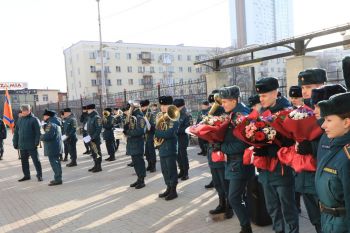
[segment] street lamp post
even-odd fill
[[[100,95],[101,93],[102,104],[101,109],[105,108],[107,104],[106,101],[106,88],[105,77],[104,68],[103,53],[102,34],[101,30],[101,26],[100,7],[100,0],[95,0],[97,1],[98,9],[98,15],[99,31],[100,49],[100,55],[101,71],[100,75],[101,81],[101,90]]]

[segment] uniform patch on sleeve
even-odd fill
[[[52,126],[51,123],[48,123],[45,128],[45,132],[49,132]]]
[[[322,169],[324,170],[323,171],[336,175],[337,175],[337,170],[327,167],[326,167]]]
[[[349,160],[350,158],[350,144],[348,144],[343,147],[345,148],[343,148],[346,155]]]

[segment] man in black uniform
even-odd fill
[[[1,119],[0,122],[0,160],[2,160],[3,155],[4,151],[3,144],[3,140],[6,139],[7,135],[7,132],[6,127],[3,121]]]
[[[179,127],[178,132],[177,130],[178,144],[178,154],[177,161],[180,172],[178,174],[178,178],[182,180],[186,180],[189,179],[188,170],[189,172],[189,163],[187,151],[187,148],[189,144],[189,138],[187,133],[185,132],[186,128],[190,126],[190,120],[189,115],[185,107],[185,103],[184,99],[175,99],[174,101],[174,105],[180,110]]]
[[[154,135],[156,120],[156,116],[149,107],[150,103],[149,100],[144,100],[140,102],[141,109],[145,119],[146,120],[148,121],[148,125],[146,121],[147,129],[145,137],[145,156],[148,163],[146,170],[151,172],[155,172],[156,170],[156,153],[154,145]]]
[[[88,119],[88,115],[86,106],[83,106],[82,109],[82,113],[80,117],[80,123],[82,124],[82,128],[83,136],[84,137],[88,135],[87,132],[85,125],[86,125]],[[90,148],[88,143],[84,142],[84,147],[85,145],[86,151],[82,154],[89,154],[91,153]]]
[[[130,187],[134,187],[136,189],[140,189],[145,187],[144,179],[146,175],[145,161],[143,157],[144,153],[144,136],[146,129],[146,124],[141,111],[133,105],[129,109],[126,116],[124,126],[124,133],[127,138],[127,154],[131,156],[135,171],[138,177],[136,182],[130,184]]]
[[[102,130],[102,122],[101,118],[98,113],[95,109],[95,104],[89,104],[91,105],[87,105],[88,116],[87,127],[87,131],[88,135],[89,136],[85,137],[85,141],[89,143],[92,153],[93,160],[94,162],[94,166],[87,171],[89,171],[94,173],[102,171],[101,162],[102,164],[102,155],[100,146],[101,144],[101,139],[100,135]]]
[[[203,120],[203,116],[206,116],[208,114],[210,106],[208,101],[206,100],[204,101],[202,101],[201,108],[201,110],[198,115],[197,119],[196,124],[198,124]],[[201,150],[198,154],[199,155],[207,156],[205,155],[207,155],[206,150],[207,152],[207,142],[204,140],[200,138],[198,138],[198,140],[199,146]]]
[[[64,111],[64,115],[65,119],[64,124],[64,140],[66,141],[66,145],[71,158],[71,162],[66,165],[68,167],[72,167],[77,166],[77,152],[76,148],[77,138],[76,132],[77,128],[77,120],[70,108],[65,108]]]
[[[104,159],[107,161],[114,161],[115,159],[115,144],[114,131],[113,133],[114,127],[114,119],[111,113],[112,113],[112,109],[110,108],[105,108],[103,114],[103,130],[104,128],[103,134],[103,138],[105,141],[106,146],[109,157],[110,158]]]
[[[68,157],[69,151],[68,152],[69,146],[68,148],[67,142],[65,139],[63,142],[64,148],[63,152],[64,151],[65,156],[64,159],[61,153],[60,158],[60,160],[63,161],[68,161]],[[64,113],[63,109],[60,113],[62,125],[62,131],[62,135],[65,135],[64,128],[65,116],[64,118]]]

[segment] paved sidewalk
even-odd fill
[[[178,187],[179,198],[169,202],[158,198],[158,193],[162,192],[165,187],[158,162],[156,173],[148,174],[146,178],[146,187],[140,190],[129,188],[129,184],[137,180],[133,170],[125,165],[130,161],[130,157],[125,156],[125,144],[122,143],[115,162],[102,162],[103,172],[93,174],[87,171],[93,165],[90,156],[81,156],[85,148],[80,140],[77,145],[78,149],[78,167],[67,168],[63,162],[63,185],[50,188],[47,184],[54,177],[47,158],[43,156],[43,152],[40,148],[40,156],[43,168],[43,182],[37,182],[33,164],[30,162],[32,180],[20,183],[16,181],[22,177],[21,165],[17,157],[17,151],[13,149],[10,136],[5,142],[5,152],[4,157],[0,164],[0,232],[31,232],[35,233],[52,232],[107,232],[128,233],[169,232],[174,233],[187,232],[200,233],[239,232],[240,227],[236,216],[232,219],[219,222],[212,222],[208,217],[208,210],[216,207],[218,201],[214,190],[206,191],[203,186],[211,180],[205,157],[197,155],[198,149],[194,147],[189,147],[190,167],[190,179],[186,181],[180,181]],[[301,227],[300,232],[314,232],[313,228],[305,217],[307,212],[303,210],[300,220]],[[270,226],[264,228],[253,226],[254,233],[262,233],[273,232]],[[107,158],[105,146],[102,144],[104,157]]]

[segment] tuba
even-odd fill
[[[215,101],[208,113],[209,116],[211,116],[215,113],[219,106],[220,107],[222,104],[222,100],[219,94],[217,93],[215,94],[214,95],[214,101]]]
[[[180,117],[180,113],[179,109],[175,106],[174,105],[170,105],[168,108],[166,113],[163,113],[161,112],[157,114],[157,119],[155,128],[158,130],[160,130],[164,131],[168,129],[168,125],[169,121],[177,121]],[[156,138],[155,136],[154,140],[154,144],[157,148],[158,147],[164,142],[164,139],[162,138]]]

